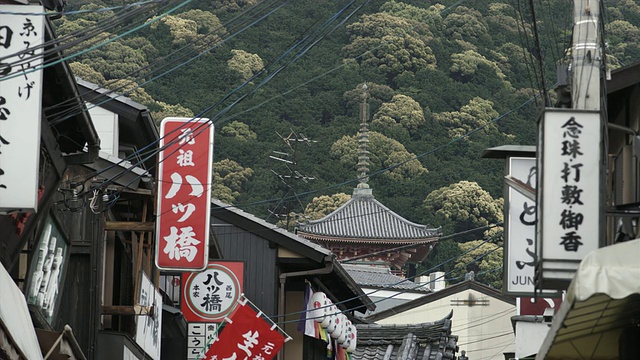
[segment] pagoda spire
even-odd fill
[[[354,191],[354,195],[371,195],[371,190],[368,185],[369,175],[369,153],[368,149],[369,137],[368,131],[369,105],[368,101],[369,99],[369,90],[366,81],[362,87],[362,91],[361,95],[362,101],[360,107],[360,129],[358,137],[358,144],[359,151],[357,169],[359,173],[358,179],[359,183]]]

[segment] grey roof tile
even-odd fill
[[[371,195],[354,194],[352,198],[335,211],[321,219],[298,224],[298,230],[307,234],[341,238],[364,239],[370,240],[374,239],[387,240],[416,240],[433,238],[440,236],[440,230],[412,222],[402,217],[388,208],[378,201]]]
[[[360,265],[342,264],[343,267],[356,282],[360,286],[382,287],[392,289],[412,290],[418,292],[427,293],[431,291],[425,286],[421,286],[412,281],[392,274],[388,267],[384,268],[364,265]]]

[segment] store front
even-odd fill
[[[640,238],[605,247],[591,252],[583,259],[569,287],[565,300],[554,317],[549,331],[535,359],[636,359],[640,351],[640,277]]]

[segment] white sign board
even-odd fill
[[[505,293],[515,295],[534,294],[535,290],[534,282],[536,258],[535,247],[536,203],[509,186],[507,192],[508,215],[506,221],[507,236],[506,240],[505,273],[504,283]],[[536,158],[508,157],[508,175],[535,189],[536,185]]]
[[[542,165],[537,167],[539,172],[538,211],[539,219],[537,233],[540,252],[539,267],[542,288],[548,289],[553,288],[562,289],[568,285],[584,256],[591,251],[597,249],[602,239],[602,226],[603,216],[601,203],[602,189],[601,159],[602,145],[602,124],[600,112],[557,109],[546,109],[540,124],[541,153],[538,157]]]
[[[219,324],[213,323],[206,323],[189,323],[187,331],[187,359],[202,359],[209,347],[212,343],[214,338],[217,334]]]
[[[5,213],[13,211],[26,212],[37,212],[40,139],[42,104],[43,73],[42,66],[42,48],[37,49],[44,41],[44,16],[38,14],[44,13],[44,7],[37,5],[10,5],[0,4],[1,17],[0,26],[0,76],[0,212]]]
[[[152,316],[142,315],[136,317],[136,329],[135,340],[138,345],[140,345],[147,355],[154,360],[160,360],[161,352],[161,338],[162,316],[162,296],[147,276],[142,272],[142,279],[140,287],[140,292],[138,298],[138,303],[143,306],[154,306],[154,311]]]

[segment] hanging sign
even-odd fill
[[[156,225],[156,265],[161,270],[175,270],[200,271],[207,267],[210,212],[210,203],[213,155],[213,140],[214,128],[208,119],[166,118],[161,122],[160,133],[160,145],[158,183],[158,203]]]
[[[210,262],[206,270],[200,272],[182,273],[182,293],[181,310],[186,320],[190,322],[220,322],[232,313],[243,291],[244,262],[219,261]]]
[[[535,265],[537,261],[537,256],[535,252],[536,203],[513,188],[507,187],[507,204],[508,211],[506,222],[505,260],[504,293],[512,295],[517,294],[534,294],[534,287]],[[534,189],[536,188],[536,158],[510,157],[507,160],[507,174]]]
[[[44,13],[44,7],[36,5],[16,5],[0,4],[1,17],[0,26],[0,214],[14,211],[25,212],[36,212],[38,199],[38,176],[40,148],[42,104],[43,74],[42,66],[43,60],[42,55],[45,32],[44,24],[45,16],[38,15]]]
[[[591,251],[599,248],[600,243],[603,239],[602,187],[602,125],[601,114],[597,111],[585,111],[554,109],[546,109],[540,122],[539,165],[538,220],[537,237],[539,253],[538,276],[540,280],[537,289],[566,289],[584,256]]]
[[[286,340],[275,324],[270,323],[254,310],[247,304],[239,304],[235,312],[223,329],[218,337],[214,337],[214,341],[206,353],[204,359],[261,359],[268,360],[273,359],[284,344]]]

